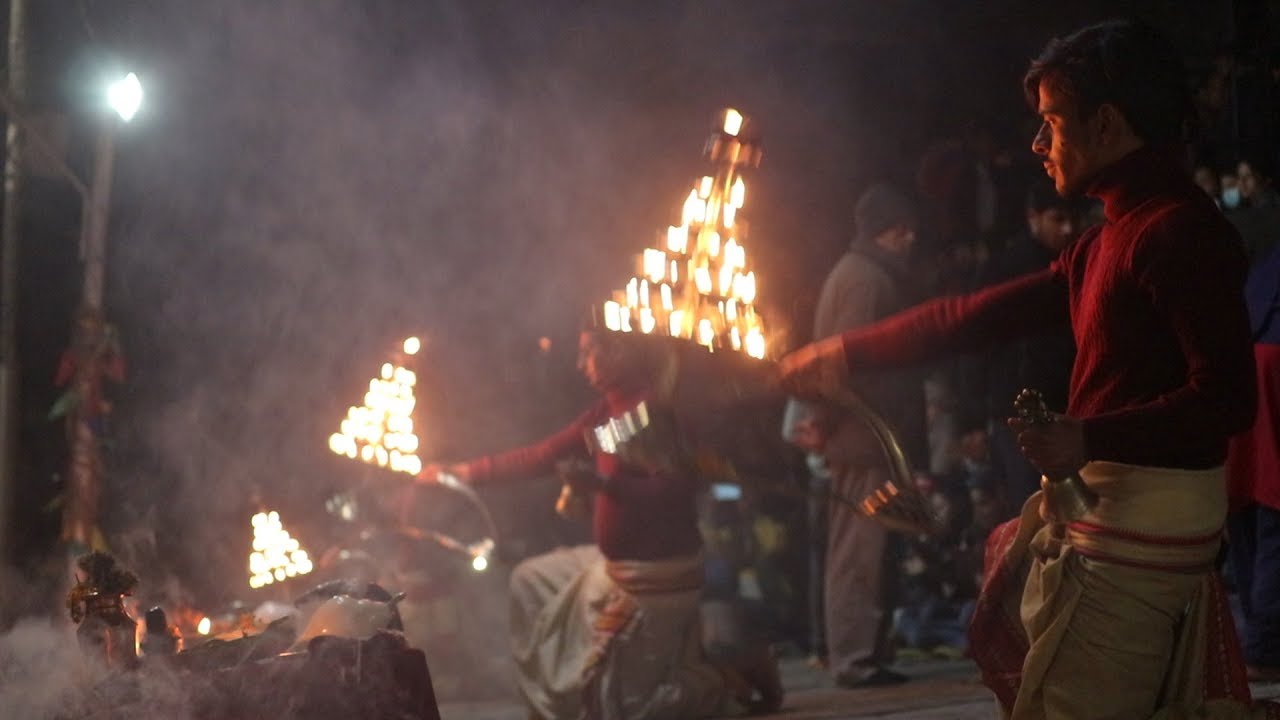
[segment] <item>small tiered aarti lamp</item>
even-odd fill
[[[603,323],[609,330],[661,335],[690,339],[712,351],[731,350],[762,359],[769,352],[762,320],[756,309],[756,274],[749,263],[743,243],[748,228],[739,215],[747,195],[742,171],[759,166],[761,155],[759,140],[749,135],[750,123],[737,110],[724,110],[705,150],[711,165],[708,173],[697,180],[683,205],[679,225],[669,227],[659,238],[658,247],[645,249],[636,261],[637,274],[603,306]]]
[[[415,396],[416,374],[407,367],[409,360],[421,350],[421,341],[415,336],[403,341],[402,349],[389,361],[382,365],[379,375],[370,381],[363,405],[350,407],[339,431],[329,437],[329,447],[336,454],[363,461],[393,471],[416,475],[423,469],[419,453],[419,439],[415,432],[413,414],[416,402]]]
[[[309,574],[313,569],[313,564],[307,553],[283,526],[277,511],[255,513],[251,520],[254,537],[249,561],[250,587],[256,589],[300,575]]]

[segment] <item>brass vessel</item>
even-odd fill
[[[1041,481],[1046,515],[1054,523],[1069,523],[1080,519],[1090,512],[1098,502],[1098,496],[1089,489],[1077,472],[1055,479],[1043,474]],[[1040,392],[1032,389],[1023,389],[1014,401],[1014,409],[1017,416],[1027,422],[1042,425],[1054,422],[1054,418],[1049,412]]]

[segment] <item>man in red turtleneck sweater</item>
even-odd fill
[[[1227,507],[1222,467],[1229,437],[1250,425],[1256,394],[1248,324],[1242,293],[1247,264],[1240,238],[1214,205],[1193,183],[1177,158],[1188,106],[1183,65],[1175,49],[1150,28],[1130,21],[1093,25],[1049,44],[1025,77],[1026,96],[1043,121],[1032,145],[1061,195],[1086,194],[1103,200],[1106,220],[1068,247],[1049,267],[968,296],[940,299],[801,349],[782,360],[782,376],[793,391],[811,392],[843,374],[921,362],[943,352],[974,350],[1059,325],[1071,327],[1078,347],[1066,413],[1041,426],[1011,421],[1024,454],[1050,479],[1079,474],[1098,500],[1088,512],[1067,522],[1036,493],[1018,519],[998,528],[987,542],[987,576],[970,631],[972,653],[1009,718],[1146,718],[1158,714],[1238,717],[1248,696],[1240,653],[1214,566]]]
[[[592,717],[604,720],[719,717],[744,710],[775,709],[783,699],[776,664],[763,646],[745,652],[729,666],[711,663],[702,653],[698,609],[704,570],[695,502],[701,489],[696,478],[684,473],[646,469],[603,451],[595,453],[595,473],[572,473],[577,492],[592,496],[593,545],[562,549],[522,561],[511,575],[511,639],[518,672],[518,686],[535,719]],[[649,389],[654,371],[653,347],[632,336],[589,328],[580,335],[578,367],[603,398],[563,429],[534,445],[450,466],[445,472],[474,485],[532,476],[550,470],[556,461],[588,454],[587,437],[601,425],[653,400]],[[443,468],[430,465],[418,476],[422,482],[435,482]]]

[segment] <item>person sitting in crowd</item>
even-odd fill
[[[903,646],[947,657],[959,657],[966,646],[965,632],[976,591],[972,573],[967,571],[961,539],[971,523],[972,512],[968,490],[954,478],[940,480],[921,473],[917,478],[916,486],[927,499],[940,528],[938,534],[907,537],[899,564],[900,576],[899,604],[894,614],[894,636]]]
[[[777,709],[783,694],[775,661],[763,645],[731,662],[711,663],[700,644],[699,605],[704,578],[702,542],[696,517],[700,480],[682,471],[653,470],[601,451],[595,454],[595,473],[572,472],[569,483],[579,497],[591,495],[594,544],[557,550],[522,561],[511,574],[510,636],[518,672],[518,687],[534,718],[601,718],[607,720],[710,717],[747,711]],[[443,472],[475,485],[528,476],[551,469],[556,461],[588,454],[586,438],[596,427],[635,408],[651,396],[657,364],[651,348],[635,337],[589,327],[580,334],[579,369],[602,398],[564,429],[531,446],[448,466],[430,465],[418,476],[421,482],[436,482]]]

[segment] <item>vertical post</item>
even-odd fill
[[[86,307],[102,311],[104,291],[105,253],[114,160],[114,127],[116,122],[113,116],[102,120],[95,147],[94,172],[90,186],[87,211],[82,231],[84,272],[83,302]]]
[[[16,484],[19,408],[17,340],[17,316],[20,251],[19,244],[22,194],[23,136],[14,112],[10,111],[6,131],[6,153],[4,169],[3,217],[0,221],[0,564],[9,561],[14,537],[12,525],[12,506]],[[21,109],[26,101],[26,0],[10,0],[8,51],[8,92],[14,104]]]
[[[114,157],[114,118],[103,119],[95,147],[93,178],[90,184],[82,226],[83,296],[74,323],[71,352],[75,365],[74,387],[78,400],[68,419],[70,453],[61,538],[73,558],[92,547],[102,489],[102,458],[98,434],[101,430],[103,369],[112,351],[103,312],[106,241]]]

